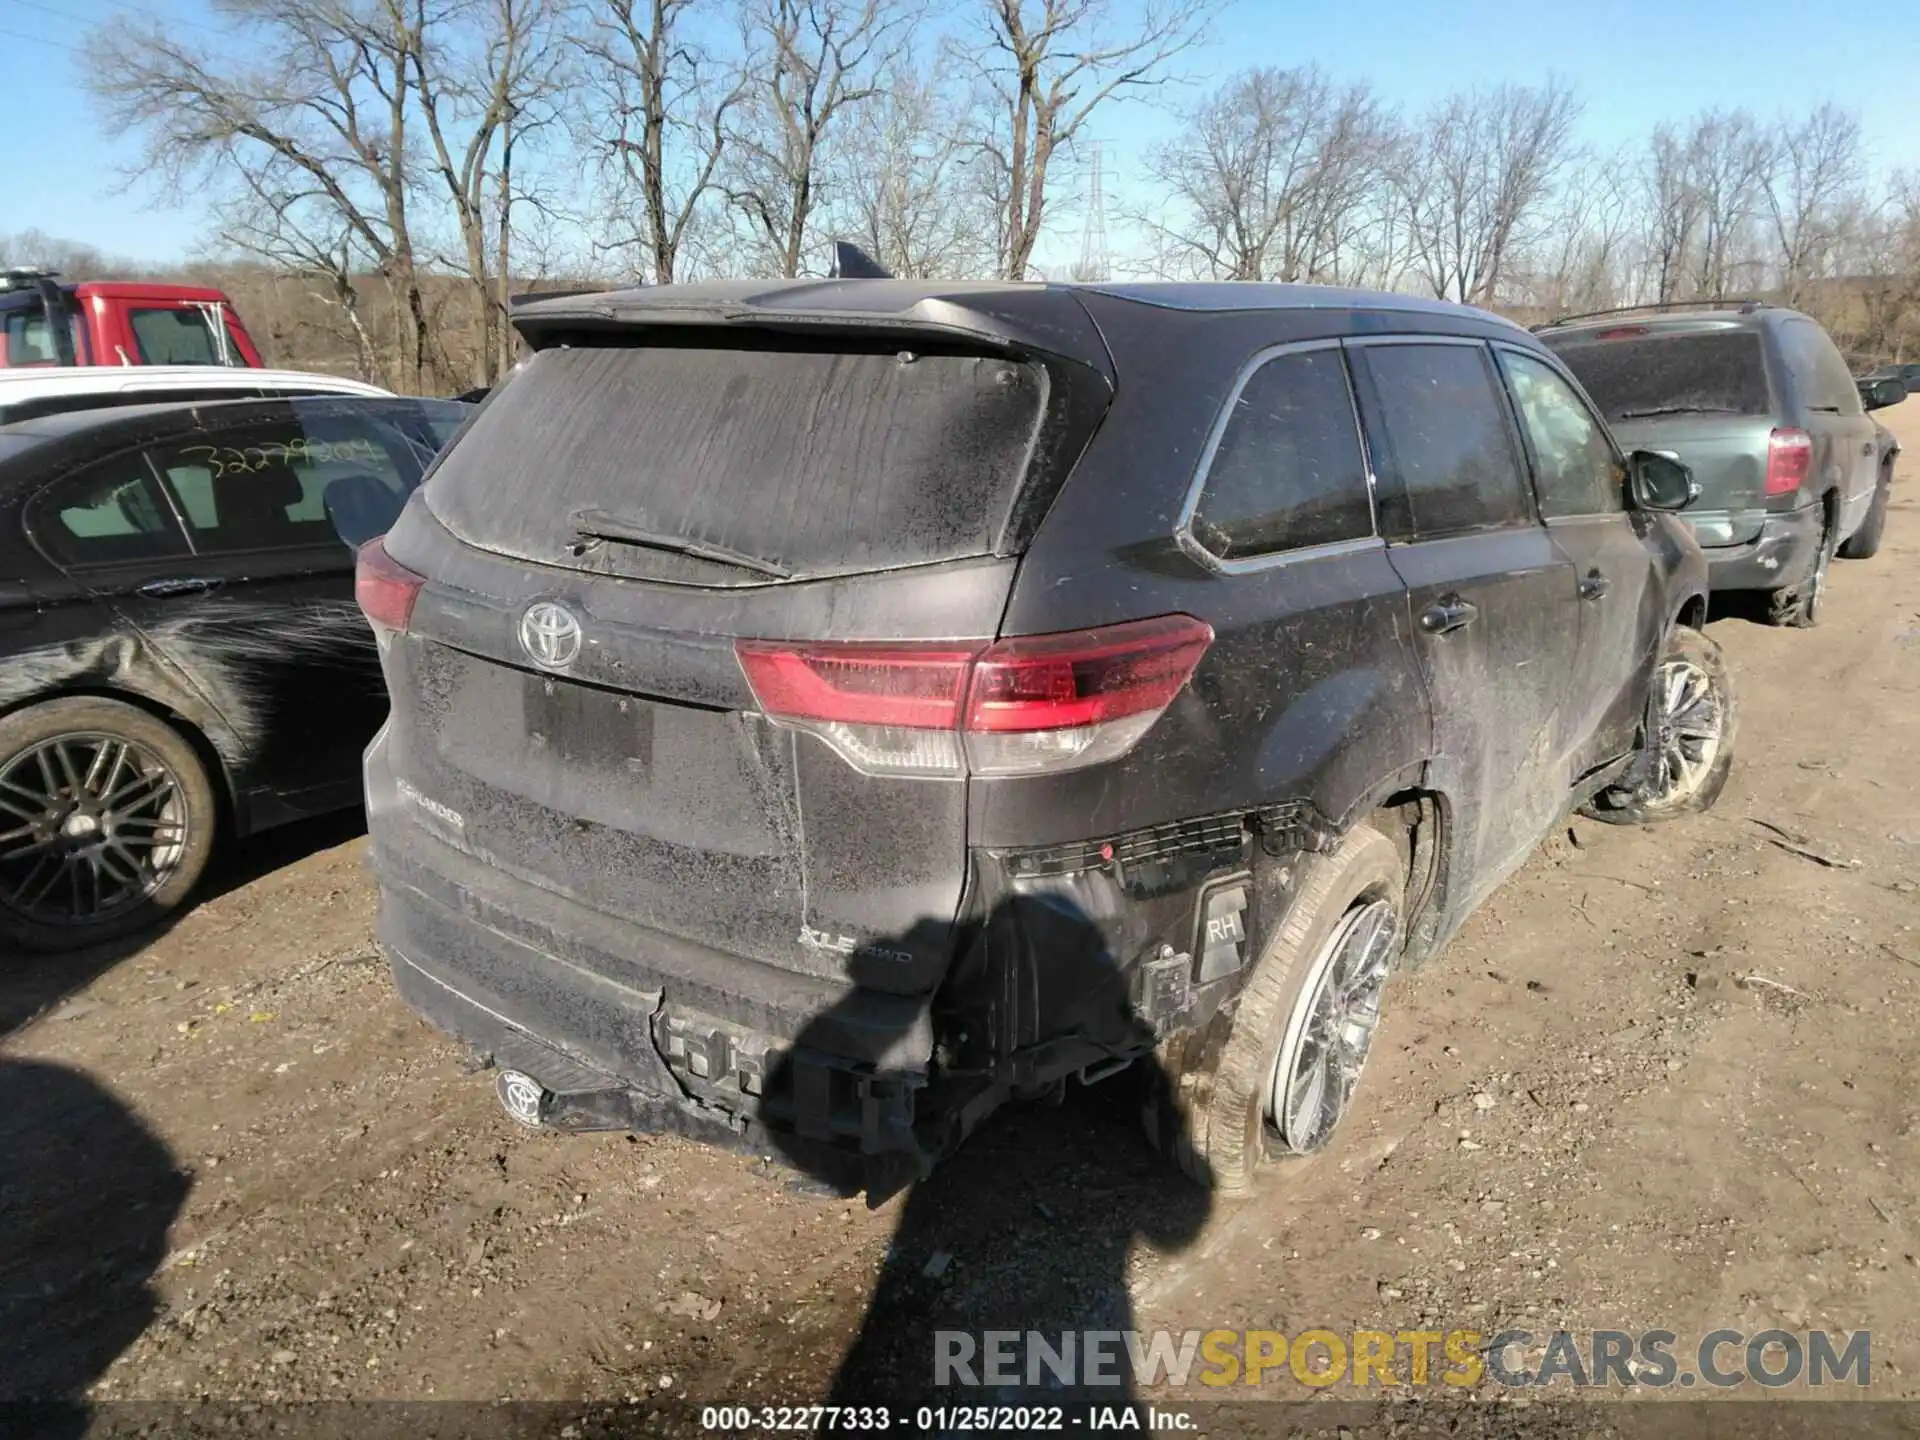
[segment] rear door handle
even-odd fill
[[[1581,599],[1597,599],[1602,597],[1610,590],[1610,581],[1599,571],[1593,570],[1580,580],[1578,588]]]
[[[1469,624],[1477,617],[1478,611],[1476,606],[1456,595],[1447,595],[1420,614],[1419,622],[1423,630],[1431,634],[1445,634],[1462,628]]]
[[[154,579],[138,587],[137,593],[146,597],[159,598],[205,594],[217,589],[223,582],[218,578],[192,577]]]

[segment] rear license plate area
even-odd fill
[[[644,779],[651,773],[653,754],[653,707],[645,702],[592,687],[527,673],[523,678],[522,695],[523,728],[529,745],[540,754],[567,765],[596,769],[616,768],[631,777]]]

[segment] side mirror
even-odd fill
[[[1636,508],[1657,511],[1676,511],[1686,507],[1700,496],[1700,487],[1690,468],[1669,453],[1638,449],[1629,458],[1629,493]]]
[[[1898,403],[1906,398],[1909,392],[1905,380],[1896,376],[1865,378],[1857,382],[1863,406],[1868,411],[1883,409]]]

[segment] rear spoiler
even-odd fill
[[[1082,365],[1115,384],[1116,369],[1103,337],[1077,291],[1057,286],[960,287],[946,292],[932,282],[848,278],[774,282],[762,288],[729,287],[723,294],[701,286],[651,288],[560,297],[516,309],[511,323],[534,352],[584,332],[634,332],[644,330],[752,330],[819,336],[831,331],[912,349],[917,336],[922,344],[957,343],[998,353],[1048,356]]]

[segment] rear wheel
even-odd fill
[[[1351,1106],[1381,1013],[1383,991],[1403,940],[1405,879],[1400,856],[1386,836],[1364,826],[1351,832],[1332,854],[1300,856],[1294,900],[1277,932],[1263,949],[1234,1006],[1203,1032],[1185,1037],[1178,1052],[1163,1057],[1165,1092],[1148,1098],[1148,1134],[1194,1180],[1225,1195],[1247,1194],[1263,1161],[1296,1162],[1326,1149]]]
[[[1819,544],[1811,560],[1806,574],[1796,583],[1767,593],[1768,621],[1775,625],[1810,628],[1818,623],[1822,613],[1828,577],[1836,547],[1835,526],[1830,515],[1824,522]]]
[[[26,948],[49,951],[74,950],[135,932],[159,920],[183,901],[206,866],[215,836],[215,801],[206,773],[187,740],[160,720],[130,705],[91,696],[49,701],[0,718],[0,935]]]
[[[1616,824],[1648,824],[1710,809],[1724,789],[1732,764],[1737,712],[1731,677],[1719,645],[1701,631],[1675,626],[1650,695],[1643,750],[1633,784],[1614,787],[1599,796],[1581,812],[1593,819]]]
[[[1890,461],[1882,468],[1868,512],[1860,527],[1838,550],[1839,556],[1850,560],[1872,558],[1879,550],[1883,539],[1892,475],[1892,465]]]

